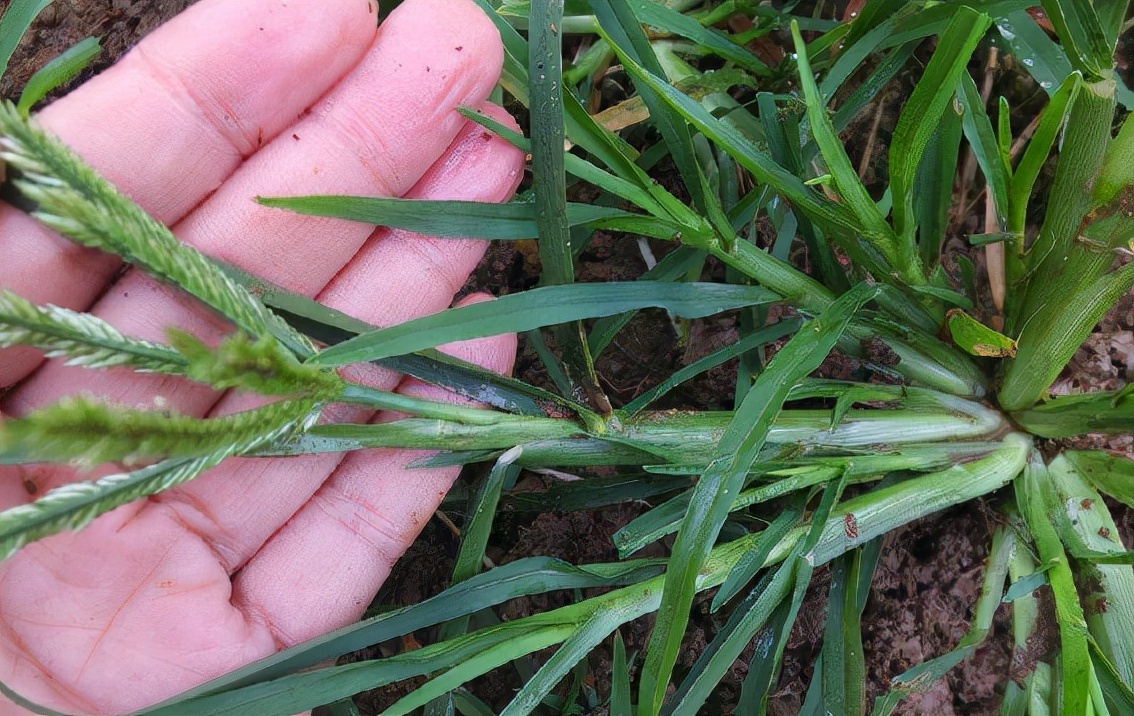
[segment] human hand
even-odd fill
[[[255,195],[344,194],[501,201],[511,197],[522,175],[523,155],[462,118],[455,108],[468,104],[511,124],[504,111],[485,102],[501,71],[499,34],[475,4],[450,0],[408,0],[376,30],[376,8],[367,0],[203,0],[141,42],[114,67],[43,111],[38,120],[180,237],[202,251],[372,323],[384,326],[447,307],[483,253],[483,242],[438,240],[327,218],[299,216],[255,204]],[[454,469],[405,469],[418,455],[406,451],[374,450],[276,460],[233,459],[184,486],[113,511],[80,532],[58,535],[28,546],[0,565],[0,680],[34,702],[72,713],[113,713],[143,707],[284,647],[355,621],[453,482]],[[93,311],[129,335],[161,341],[174,324],[209,341],[231,329],[172,289],[132,270],[118,276],[114,258],[77,248],[9,206],[0,206],[0,285],[34,301]],[[0,412],[17,416],[83,391],[120,404],[206,417],[249,407],[249,396],[221,395],[177,378],[65,367],[26,350],[0,351],[0,392]],[[55,466],[0,467],[0,508],[23,504],[66,482],[92,477]],[[498,371],[511,370],[514,337],[455,344],[450,352]],[[377,370],[366,379],[383,388],[440,397],[437,390]],[[335,417],[365,422],[371,415],[344,408]],[[0,713],[21,713],[13,704],[2,704]]]

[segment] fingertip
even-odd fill
[[[113,66],[39,113],[40,121],[125,192],[166,223],[172,223],[200,201],[200,195],[214,189],[240,162],[275,137],[362,58],[377,32],[370,0],[301,0],[289,3],[276,0],[202,0],[150,34]]]
[[[444,155],[434,163],[417,184],[406,194],[405,198],[440,200],[456,200],[486,202],[504,202],[512,197],[524,176],[525,154],[508,141],[470,120],[466,122]],[[497,105],[485,103],[478,111],[497,122],[518,130],[518,125],[508,112]]]
[[[404,0],[389,16],[385,22],[425,22],[437,32],[451,33],[457,43],[452,46],[456,52],[468,52],[484,61],[487,67],[495,66],[497,76],[503,65],[503,45],[499,31],[484,10],[472,0]]]

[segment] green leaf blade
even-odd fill
[[[358,336],[326,350],[311,359],[317,364],[334,365],[373,360],[434,347],[443,343],[511,332],[520,332],[540,327],[649,307],[660,307],[685,317],[696,318],[726,310],[778,300],[778,296],[762,288],[702,283],[615,282],[603,284],[579,284],[544,287],[446,311]]]
[[[49,93],[70,80],[84,70],[100,53],[102,48],[98,37],[89,37],[72,46],[46,64],[29,79],[17,102],[17,111],[26,117],[33,106],[41,100]]]
[[[861,284],[840,298],[819,318],[804,326],[777,355],[752,386],[717,447],[716,458],[709,464],[696,487],[676,541],[665,578],[666,586],[654,631],[650,639],[639,692],[639,708],[646,713],[657,713],[663,701],[688,619],[698,573],[706,558],[750,467],[755,460],[794,382],[816,369],[833,347],[857,311],[878,294],[878,288]]]
[[[0,75],[5,74],[11,57],[17,46],[41,11],[51,4],[52,0],[12,0],[0,18]]]
[[[539,212],[535,202],[519,201],[504,203],[420,200],[382,197],[361,197],[317,195],[292,197],[261,197],[257,199],[263,205],[286,209],[302,214],[332,217],[407,230],[439,238],[502,240],[519,240],[539,238],[541,234],[537,219]],[[567,224],[571,227],[611,218],[639,216],[615,208],[573,203],[566,205]]]
[[[966,63],[992,21],[989,16],[962,6],[957,8],[918,84],[906,103],[898,122],[890,148],[890,161],[891,181],[894,198],[894,216],[895,230],[904,241],[913,241],[912,193],[918,166],[940,118],[951,100],[961,74],[965,71]]]

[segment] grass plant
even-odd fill
[[[1002,714],[1134,714],[1134,570],[1103,496],[1134,506],[1134,460],[1101,451],[1062,451],[1054,438],[1134,432],[1134,389],[1053,397],[1051,384],[1105,313],[1134,286],[1134,127],[1113,55],[1128,12],[1125,1],[1044,0],[1052,34],[1043,31],[1021,0],[866,2],[852,23],[753,2],[477,0],[500,29],[506,50],[502,91],[532,112],[528,139],[471,112],[470,117],[531,153],[532,188],[507,205],[346,197],[270,197],[267,205],[451,237],[539,241],[542,283],[531,290],[378,330],[185,247],[25,117],[32,100],[0,109],[0,154],[40,220],[76,242],[118,255],[197,299],[233,324],[234,335],[215,349],[177,332],[164,345],[129,338],[96,318],[0,293],[0,346],[27,345],[92,369],[124,365],[275,398],[266,407],[203,421],[71,399],[0,425],[0,463],[136,464],[132,471],[64,486],[0,515],[0,557],[54,532],[79,528],[107,510],[191,479],[230,456],[275,456],[392,446],[438,450],[426,464],[495,463],[472,497],[451,587],[436,596],[286,650],[148,709],[147,714],[290,714],[328,703],[349,714],[351,694],[413,677],[430,678],[384,713],[493,713],[462,686],[498,667],[544,653],[502,715],[569,713],[602,706],[618,716],[700,714],[722,676],[750,643],[758,645],[734,713],[764,714],[791,630],[816,571],[828,564],[832,574],[824,639],[803,714],[891,714],[907,695],[926,688],[984,643],[1000,605],[1012,603],[1014,637],[1022,646],[1042,618],[1058,625],[1059,652],[1006,685]],[[892,678],[889,691],[868,704],[860,622],[883,535],[915,520],[984,496],[1000,514],[970,631],[955,648]],[[520,468],[584,468],[617,466],[625,475],[608,495],[600,477],[564,500],[647,500],[652,507],[615,535],[621,561],[579,566],[537,556],[481,571],[493,515]],[[637,312],[654,307],[683,320],[740,310],[740,338],[619,408],[604,394],[594,361]],[[943,250],[959,153],[971,152],[987,187],[991,226],[970,243],[1002,246],[1003,263],[988,262],[990,284],[1003,286],[1003,301],[991,302],[967,255],[950,263]],[[434,350],[448,341],[553,328],[559,353],[545,352],[557,391],[494,375]],[[895,123],[883,185],[864,182],[847,149],[849,123],[899,74],[916,82]],[[671,243],[672,251],[634,282],[576,283],[573,261],[597,229]],[[740,357],[734,411],[706,413],[650,411],[651,404],[684,380]],[[1037,115],[1019,117],[1004,99],[991,114],[970,72],[990,44],[1019,60],[1016,72],[1043,97]],[[334,369],[366,361],[389,367],[488,404],[484,411],[404,397],[354,384]],[[518,596],[575,589],[578,599],[552,611],[472,630],[469,617]],[[695,596],[710,591],[722,625],[690,669],[676,668]],[[598,72],[616,64],[633,85],[615,133],[588,111]],[[438,641],[390,658],[327,666],[351,650],[439,624]],[[319,424],[324,407],[344,402],[400,411],[409,417],[384,424]],[[588,653],[610,639],[615,652],[609,694],[581,688]],[[832,352],[858,358],[879,380],[835,380],[812,377]],[[655,626],[642,654],[628,654],[618,628],[653,613]],[[37,6],[16,1],[0,23],[0,50],[8,51],[10,27],[26,27]],[[783,61],[770,65],[747,49],[757,37],[785,42]],[[648,168],[665,158],[683,186],[680,194],[655,181]],[[672,535],[666,559],[632,558],[640,548]],[[563,63],[564,34],[586,36],[576,64]],[[725,283],[700,280],[709,257],[728,267]],[[592,186],[593,203],[569,203],[567,187]],[[775,226],[775,242],[758,243],[757,217]],[[770,304],[791,307],[787,319],[765,326]],[[1041,614],[1036,590],[1051,590],[1055,613]],[[893,360],[880,363],[865,346],[882,344]],[[810,272],[788,251],[798,239]]]

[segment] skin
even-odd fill
[[[457,106],[474,106],[511,125],[508,115],[485,101],[499,75],[503,52],[498,34],[477,6],[463,0],[407,0],[376,30],[376,6],[365,0],[203,0],[144,40],[112,68],[41,112],[38,120],[136,201],[197,248],[374,324],[390,325],[448,307],[483,253],[483,242],[440,240],[343,221],[300,216],[254,204],[253,196],[325,193],[500,201],[511,197],[523,173],[523,155],[460,117]],[[41,540],[0,564],[0,681],[34,702],[72,713],[115,713],[143,707],[254,660],[356,620],[456,478],[455,469],[405,469],[420,453],[373,450],[277,460],[231,460],[180,488],[117,509],[83,530]],[[0,206],[0,284],[38,302],[94,311],[129,335],[162,341],[166,326],[176,325],[210,341],[232,329],[172,289],[120,265],[111,257],[75,247],[11,207]],[[80,391],[139,408],[164,407],[201,417],[248,409],[255,400],[166,377],[68,368],[26,349],[0,352],[0,414],[17,416]],[[55,486],[92,477],[63,467],[0,467],[0,508],[23,504]],[[449,352],[503,373],[511,369],[516,339],[507,336],[452,345]],[[385,371],[355,369],[354,377],[405,393],[443,399],[441,392]],[[392,419],[354,409],[332,407],[334,420]],[[8,702],[0,713],[24,713]]]

